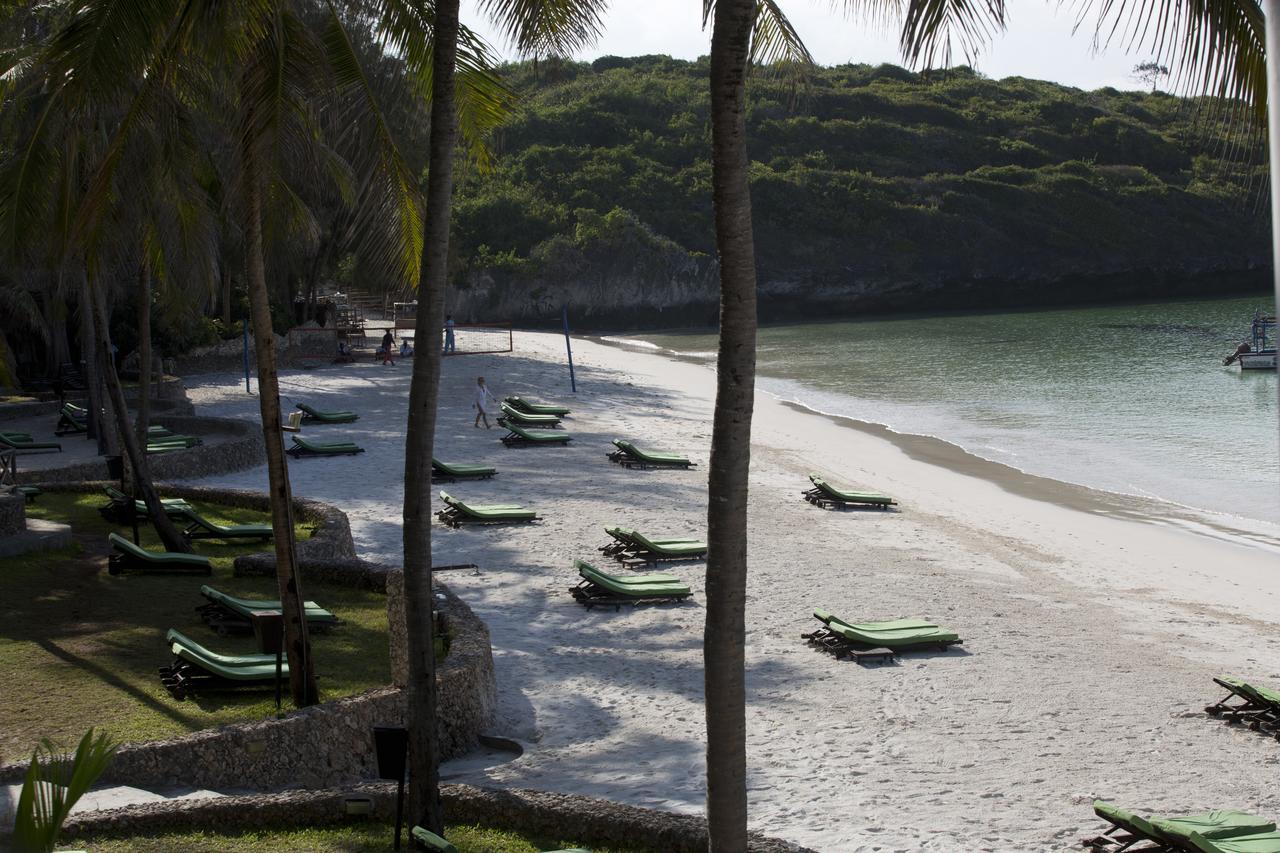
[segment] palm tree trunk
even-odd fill
[[[274,341],[263,251],[261,196],[254,141],[248,138],[243,145],[241,166],[246,211],[245,236],[248,287],[259,383],[260,410],[266,454],[278,589],[283,613],[286,650],[290,671],[291,696],[296,707],[310,706],[318,701],[313,660],[306,625],[300,576],[298,572],[292,502],[283,437]]]
[[[152,368],[151,325],[151,276],[149,263],[144,258],[139,271],[138,309],[137,320],[138,325],[139,385],[138,405],[135,426],[138,441],[145,446],[149,427]]]
[[[104,297],[87,274],[85,280],[91,298],[93,323],[99,352],[104,363],[103,374],[111,401],[116,424],[132,474],[133,486],[147,507],[148,515],[166,550],[189,553],[192,547],[169,519],[152,482],[145,454],[145,444],[140,443],[130,424],[124,394],[111,357],[111,344]]]
[[[102,405],[98,390],[97,349],[95,342],[92,301],[90,295],[88,278],[83,276],[79,290],[80,332],[80,353],[82,378],[86,386],[88,415],[86,437],[92,440],[98,440],[101,429]],[[100,440],[99,441],[99,452],[104,451]]]
[[[459,0],[436,0],[429,161],[423,267],[419,287],[420,300],[406,439],[403,525],[405,608],[408,655],[408,717],[410,724],[410,818],[434,832],[443,832],[443,817],[439,794],[436,718],[437,708],[431,563],[431,471],[442,355],[437,331],[442,327],[451,213],[452,172],[456,130],[454,74],[459,26]]]
[[[1268,117],[1268,144],[1269,148],[1273,269],[1273,282],[1276,307],[1280,310],[1280,178],[1280,95],[1280,37],[1280,0],[1265,0],[1264,6],[1265,18],[1265,39],[1267,63]]]
[[[231,322],[232,279],[231,272],[229,267],[224,266],[221,272],[221,284],[220,305],[221,315],[224,326],[229,327]]]
[[[756,0],[718,0],[715,6],[711,54],[712,154],[715,224],[720,270],[721,303],[716,396],[708,486],[708,550],[704,644],[704,675],[707,728],[707,807],[711,853],[735,853],[746,849],[747,820],[744,663],[748,484],[754,391],[756,332],[756,279],[748,172],[744,101],[750,37]]]

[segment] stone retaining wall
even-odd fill
[[[26,528],[25,507],[26,499],[21,494],[0,494],[0,536],[8,536],[24,532]]]
[[[708,849],[706,818],[634,807],[591,797],[519,789],[505,790],[484,789],[466,785],[448,784],[440,786],[444,812],[451,822],[478,824],[596,846],[624,846],[630,848],[642,843],[661,853],[702,853]],[[113,810],[72,815],[64,825],[64,840],[95,835],[127,836],[217,828],[242,830],[329,825],[364,819],[395,820],[395,786],[390,782],[339,789],[291,792],[269,795],[157,802]],[[811,849],[751,832],[747,853],[815,853]],[[348,803],[364,803],[371,810],[367,818],[351,818]]]
[[[148,456],[148,464],[155,481],[197,478],[246,469],[265,464],[265,452],[260,426],[248,420],[177,415],[161,415],[155,419],[176,432],[199,436],[218,434],[230,435],[230,439],[215,444],[201,445],[175,452]],[[27,476],[49,483],[69,483],[107,479],[106,459],[100,457],[86,462],[62,467],[31,470]]]
[[[177,415],[191,415],[194,411],[192,404],[187,400],[185,387],[181,378],[170,376],[162,381],[153,383],[153,393],[151,403],[153,414],[162,415],[170,413]],[[0,404],[0,421],[16,420],[47,415],[56,420],[62,404],[57,399]],[[66,394],[66,400],[80,405],[87,403],[87,396],[82,392]],[[137,400],[137,387],[124,387],[126,401]]]

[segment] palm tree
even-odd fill
[[[708,746],[707,759],[710,851],[745,850],[747,820],[744,681],[744,609],[747,566],[746,521],[751,418],[754,394],[756,281],[752,235],[744,103],[747,72],[753,58],[806,60],[801,43],[774,0],[704,0],[704,22],[713,15],[711,69],[713,190],[721,301],[716,403],[709,474],[707,604],[704,657]],[[1097,16],[1097,32],[1127,34],[1129,46],[1150,43],[1187,86],[1224,97],[1260,114],[1266,103],[1261,12],[1255,0],[1201,0],[1193,4],[1162,0],[1144,6],[1110,0],[1084,10]],[[903,8],[902,52],[910,62],[949,62],[953,38],[967,55],[974,55],[990,35],[1004,28],[1004,0],[971,4],[961,0],[908,0]],[[1280,190],[1273,180],[1273,222],[1277,257],[1277,296],[1280,300]],[[1272,106],[1272,165],[1280,168],[1280,107]],[[1272,45],[1280,45],[1280,0],[1268,0]],[[850,2],[850,10],[881,14],[898,12],[896,4]]]
[[[406,436],[403,527],[405,608],[408,643],[408,718],[418,724],[410,726],[410,819],[439,834],[444,826],[438,791],[438,759],[435,738],[436,696],[431,555],[431,469],[442,356],[439,335],[443,322],[452,203],[454,150],[459,127],[471,142],[471,155],[484,162],[486,154],[481,142],[509,113],[509,93],[500,86],[488,85],[485,70],[475,57],[485,55],[482,45],[459,22],[459,0],[435,0],[430,78],[431,118],[422,277],[419,283],[418,337],[411,386]],[[567,54],[597,37],[604,3],[596,0],[530,4],[521,0],[486,0],[484,8],[524,53]],[[457,91],[469,91],[473,96],[458,100]]]

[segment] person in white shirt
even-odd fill
[[[497,403],[496,399],[490,392],[486,386],[484,377],[478,377],[474,403],[477,413],[474,425],[478,429],[483,418],[486,429],[491,427],[487,416],[486,405],[487,402]]]

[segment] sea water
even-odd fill
[[[1280,442],[1277,437],[1277,373],[1225,367],[1220,362],[1247,334],[1254,310],[1275,311],[1270,299],[1260,296],[1045,310],[870,318],[865,320],[762,327],[759,334],[758,383],[762,390],[820,412],[884,425],[897,432],[939,437],[973,454],[1049,478],[1272,524],[1280,522]],[[714,334],[643,335],[648,342],[684,355],[714,361]]]

